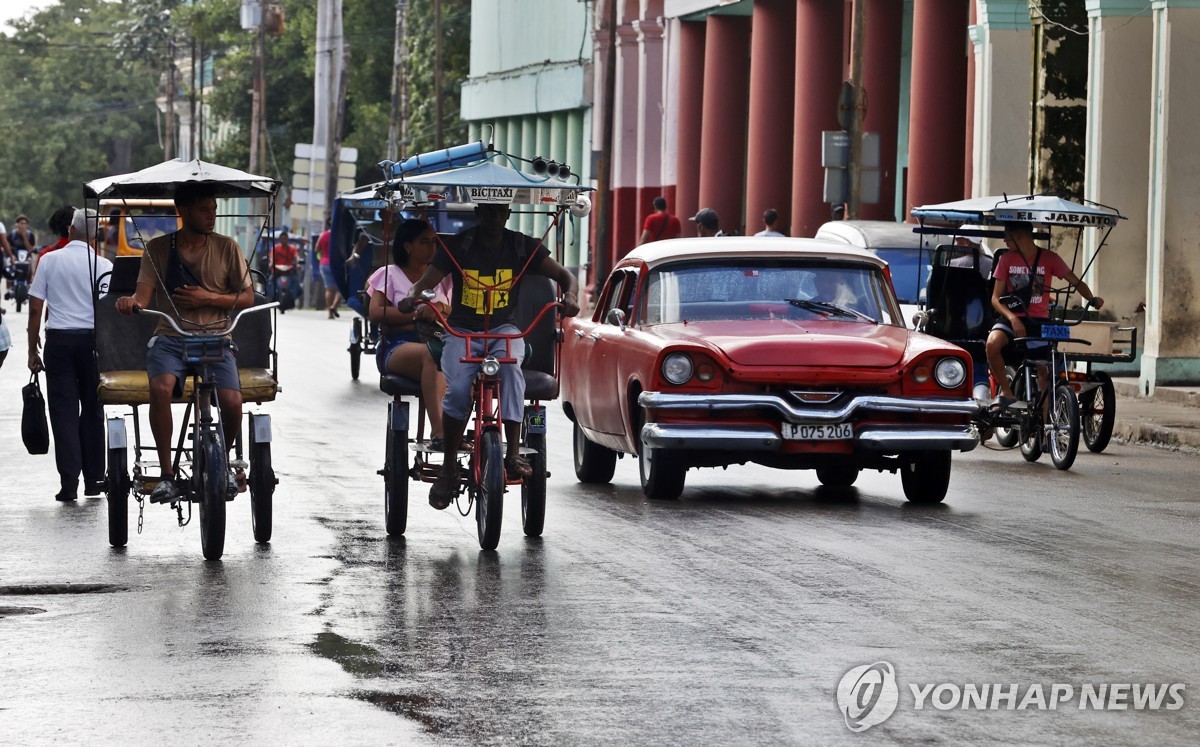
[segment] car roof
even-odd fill
[[[854,261],[869,263],[881,268],[886,266],[886,262],[870,252],[846,244],[825,240],[782,237],[708,237],[704,238],[686,238],[657,241],[640,246],[628,254],[620,263],[631,261],[641,261],[651,267],[671,261],[697,259],[790,257]]]
[[[824,224],[817,230],[817,238],[844,241],[852,245],[868,248],[883,247],[908,247],[917,248],[921,246],[923,237],[927,246],[931,243],[929,239],[913,232],[916,224],[888,221],[849,220],[851,221],[832,221]]]

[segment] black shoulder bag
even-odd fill
[[[23,443],[31,455],[48,454],[50,441],[45,402],[40,386],[38,376],[35,371],[31,376],[30,382],[22,388],[23,408],[21,430]]]

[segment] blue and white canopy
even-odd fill
[[[390,180],[384,184],[384,191],[390,190],[395,198],[407,203],[442,203],[448,205],[472,206],[480,204],[533,205],[571,207],[578,195],[592,188],[547,177],[532,175],[497,163],[493,160],[486,160],[472,165]]]
[[[1111,227],[1124,217],[1114,210],[1094,204],[1082,204],[1051,195],[1034,195],[1030,196],[989,196],[913,208],[911,212],[912,216],[923,222],[958,224],[996,225],[1016,221],[1023,221],[1035,224],[1076,228]]]

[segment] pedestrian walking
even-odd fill
[[[81,473],[84,479],[85,495],[99,495],[104,485],[104,434],[103,411],[98,394],[99,376],[95,355],[94,306],[97,279],[112,271],[112,262],[96,255],[89,242],[90,234],[97,229],[96,212],[77,208],[73,215],[66,245],[43,258],[30,290],[30,307],[28,333],[29,346],[28,367],[34,372],[45,370],[49,419],[53,436],[56,466],[60,476],[60,489],[55,498],[60,501],[75,501]],[[43,308],[47,308],[45,358],[39,356],[41,319]],[[107,279],[100,282],[107,288]]]
[[[331,233],[330,222],[327,218],[324,230],[318,238],[315,249],[317,254],[319,271],[325,290],[325,302],[329,319],[339,318],[338,308],[341,302],[340,292],[337,287],[330,262],[331,240]]]
[[[654,241],[677,238],[681,236],[682,232],[681,222],[678,218],[667,211],[667,202],[665,197],[659,196],[652,201],[654,212],[645,218],[639,244],[644,244]]]
[[[4,318],[4,310],[0,307],[0,367],[1,369],[11,347],[11,336]]]
[[[755,234],[756,237],[783,237],[786,235],[777,229],[778,217],[778,212],[774,209],[766,209],[763,214],[764,230],[760,231]]]

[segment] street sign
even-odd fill
[[[299,159],[316,159],[323,162],[326,158],[326,150],[325,146],[306,143],[295,143],[294,156]],[[349,147],[341,147],[339,153],[340,156],[339,161],[346,163],[357,163],[358,153],[357,148]]]
[[[837,204],[849,202],[849,134],[844,131],[822,131],[822,164],[825,168],[823,198],[826,203]],[[863,132],[860,172],[860,203],[873,204],[878,202],[880,197],[880,139],[878,133]]]

